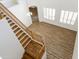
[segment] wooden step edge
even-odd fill
[[[40,50],[39,52],[40,54],[42,50],[45,50],[45,45],[43,45]]]
[[[15,26],[19,27],[16,25],[14,25],[9,27],[13,28]]]
[[[28,41],[27,39],[24,39],[22,43],[20,44],[24,45],[24,43]]]
[[[21,41],[25,38],[29,36],[25,35],[21,38],[20,37],[20,41]],[[19,38],[18,37],[18,39],[19,39]]]
[[[29,37],[27,37],[22,43],[22,45],[27,41],[29,41]]]
[[[23,41],[23,39],[28,37],[29,36],[25,35],[19,40],[22,41]]]
[[[20,40],[20,41],[27,35],[23,33],[22,35],[17,38]]]
[[[16,26],[12,27],[12,31],[13,29],[14,31],[18,29],[16,28],[20,28],[15,25]]]
[[[35,59],[27,53],[25,52],[22,58],[23,59]]]
[[[16,26],[12,27],[12,31],[13,29],[15,31],[18,27],[15,25]]]
[[[45,45],[44,44],[36,40],[32,39],[34,41],[41,45]]]
[[[21,31],[17,33],[16,32],[16,36],[19,38],[22,34],[26,34],[22,31]]]
[[[24,36],[26,37],[22,38],[20,42],[22,43],[24,40],[28,40],[30,38],[28,36]]]
[[[16,34],[20,31],[22,30],[19,29],[18,31],[14,32]],[[15,31],[14,29],[13,31]]]
[[[45,52],[45,46],[43,46],[39,52],[40,56],[39,54],[39,59],[41,59]]]
[[[21,29],[19,28],[18,28],[13,32],[15,33],[19,30]]]
[[[25,43],[24,49],[28,49],[26,48],[27,46],[31,41],[30,39],[29,42],[28,41],[26,45]]]
[[[11,26],[15,25],[16,24],[12,22],[10,25]]]

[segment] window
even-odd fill
[[[51,8],[44,8],[43,10],[44,14],[43,12],[44,18],[51,20],[55,20],[55,14],[56,10]]]
[[[60,18],[60,22],[65,24],[69,24],[74,25],[78,14],[76,13],[78,12],[66,11],[62,10],[61,13]]]

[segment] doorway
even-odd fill
[[[32,23],[37,22],[39,22],[38,13],[37,7],[35,6],[31,6],[30,5],[29,10],[32,14],[31,16],[32,20]]]

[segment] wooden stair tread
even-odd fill
[[[17,33],[16,34],[17,37],[19,37],[24,34],[26,33],[23,33],[22,29],[21,31],[20,31]]]
[[[29,37],[28,36],[24,36],[21,41],[21,44],[24,40],[28,40]]]
[[[18,28],[13,32],[15,33],[19,30],[21,29],[19,28]]]
[[[11,26],[13,26],[15,23],[12,22],[10,25]]]
[[[28,39],[27,39],[23,42],[22,43],[22,44],[24,48],[27,47],[27,46],[31,40],[29,37]]]
[[[19,40],[26,36],[24,32],[22,35],[18,37]]]
[[[26,53],[25,52],[22,59],[35,59],[33,57]]]
[[[32,57],[37,58],[39,54],[40,55],[41,54],[42,55],[40,52],[43,46],[32,40],[27,46],[25,49],[25,52],[32,56]]]
[[[16,25],[11,28],[14,29],[18,27],[17,25]]]

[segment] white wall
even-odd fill
[[[0,57],[2,57],[2,59],[22,59],[24,53],[24,49],[18,39],[13,32],[8,23],[5,19],[1,20],[0,21]]]
[[[77,2],[79,1],[75,0],[31,0],[30,3],[32,5],[36,5],[38,8],[39,17],[40,19],[38,20],[45,22],[59,26],[69,29],[77,31],[77,24],[78,24],[76,20],[76,22],[73,27],[72,25],[67,25],[59,23],[60,15],[61,10],[65,10],[70,11],[77,12],[77,6],[78,8],[77,4],[79,4]],[[55,21],[50,21],[43,18],[43,8],[46,8],[44,7],[49,8],[55,8],[56,10],[56,14]]]
[[[23,2],[18,2],[20,3],[16,5],[9,8],[8,7],[9,11],[11,11],[23,24],[27,27],[29,27],[32,23],[31,17],[26,14],[29,12],[29,9],[28,9],[26,4],[21,3]]]
[[[23,24],[27,27],[29,27],[32,23],[31,17],[27,15],[29,11],[28,7],[27,3],[28,5],[28,0],[7,0],[9,1],[5,0],[1,0],[3,1],[0,1],[3,5],[9,9],[9,11],[11,11]]]
[[[78,33],[76,37],[76,42],[75,43],[73,55],[72,59],[78,59]]]
[[[18,1],[16,0],[0,0],[0,2],[4,4],[5,6],[9,8],[10,7],[11,7],[18,3]]]

